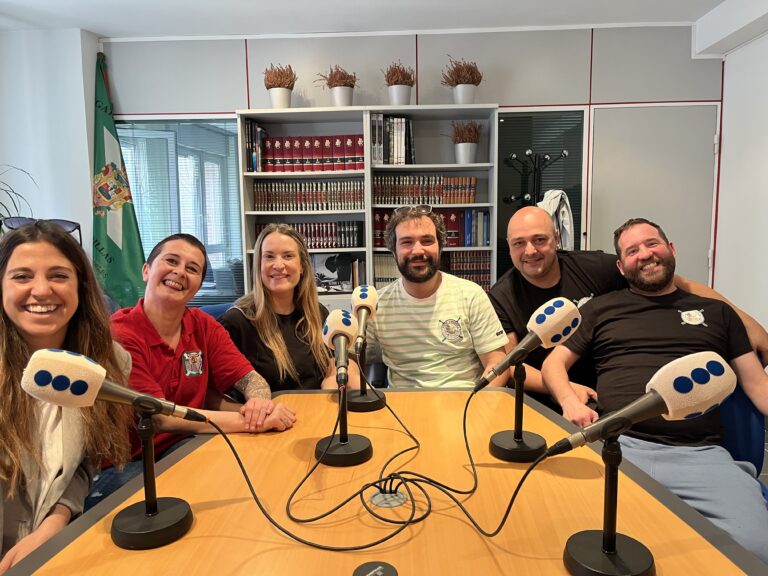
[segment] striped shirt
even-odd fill
[[[414,298],[407,293],[400,278],[379,291],[379,301],[376,316],[368,323],[367,338],[380,344],[384,363],[389,367],[388,376],[391,387],[435,387],[470,386],[482,375],[483,367],[479,355],[501,348],[507,343],[508,339],[486,293],[476,283],[442,272],[442,280],[438,290],[432,295],[423,299]]]

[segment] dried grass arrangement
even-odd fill
[[[298,77],[291,65],[283,66],[279,64],[277,66],[270,64],[269,68],[265,69],[264,74],[264,84],[267,89],[276,88],[286,88],[292,91],[298,78]]]
[[[475,62],[469,62],[463,59],[459,60],[455,60],[449,55],[449,63],[442,72],[442,79],[441,84],[446,86],[453,87],[463,84],[471,84],[476,86],[480,84],[483,76]]]
[[[454,144],[465,143],[479,143],[481,127],[479,123],[472,121],[463,122],[459,121],[452,121],[452,139]]]
[[[390,64],[384,72],[385,82],[387,86],[404,85],[413,87],[415,83],[415,73],[413,68],[404,66],[399,60]]]
[[[316,75],[320,77],[314,81],[317,82],[323,82],[325,86],[329,88],[340,87],[348,87],[353,88],[357,86],[357,77],[355,73],[350,73],[336,64],[335,66],[331,67],[327,75],[320,73]]]

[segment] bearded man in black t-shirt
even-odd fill
[[[557,251],[558,240],[550,215],[543,209],[536,207],[524,207],[515,212],[508,224],[507,239],[514,268],[503,275],[491,289],[489,296],[509,340],[506,351],[511,351],[527,333],[526,326],[531,315],[539,306],[555,297],[566,297],[579,306],[594,297],[626,288],[627,282],[616,266],[616,256],[596,251]],[[559,408],[542,383],[540,370],[549,350],[539,349],[529,355],[526,361],[526,393],[554,409]],[[596,376],[591,360],[585,358],[575,363],[569,372],[571,384],[575,395],[583,405],[595,397]],[[736,309],[747,327],[751,342],[764,359],[768,359],[768,333],[749,316]],[[678,288],[697,295],[726,301],[720,294],[702,284],[673,274],[673,282]]]
[[[595,421],[599,414],[582,403],[569,384],[568,370],[580,357],[591,356],[596,367],[599,408],[607,412],[617,410],[644,394],[646,384],[658,369],[675,359],[700,351],[713,351],[721,355],[733,368],[744,391],[763,414],[768,414],[768,378],[750,344],[743,323],[733,309],[724,302],[694,295],[677,288],[674,283],[675,249],[658,225],[643,219],[632,219],[615,231],[615,246],[619,257],[618,268],[629,284],[629,288],[595,298],[582,307],[582,325],[569,341],[555,348],[543,364],[542,373],[547,387],[560,404],[566,418],[583,427]],[[625,458],[633,462],[731,535],[741,544],[768,562],[768,513],[753,465],[735,462],[720,444],[720,408],[692,420],[670,421],[657,417],[635,425],[620,439]]]

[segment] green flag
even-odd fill
[[[133,306],[144,293],[144,285],[141,269],[145,261],[134,207],[113,116],[113,109],[109,95],[105,54],[98,53],[96,69],[94,150],[94,170],[92,191],[93,205],[93,265],[102,288],[120,307]]]

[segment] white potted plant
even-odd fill
[[[349,73],[338,65],[332,66],[327,74],[318,73],[319,78],[314,82],[322,82],[324,87],[328,87],[331,92],[332,102],[334,106],[347,106],[352,105],[353,97],[353,90],[357,85],[357,77],[355,73]]]
[[[390,64],[384,72],[385,82],[388,87],[389,100],[391,105],[398,106],[409,105],[411,100],[411,92],[415,82],[415,73],[413,68],[404,66],[399,60]]]
[[[273,108],[290,108],[291,104],[291,96],[298,76],[290,65],[284,66],[270,64],[269,68],[265,69],[264,74],[264,83],[270,95],[270,101]]]
[[[475,163],[476,159],[477,149],[480,138],[480,124],[474,121],[460,122],[454,121],[452,124],[452,138],[455,148],[456,164],[470,164]]]
[[[483,76],[475,62],[469,62],[463,59],[459,60],[455,60],[449,54],[449,63],[442,72],[442,84],[452,88],[453,93],[454,104],[470,104],[474,103],[476,88],[481,82]]]

